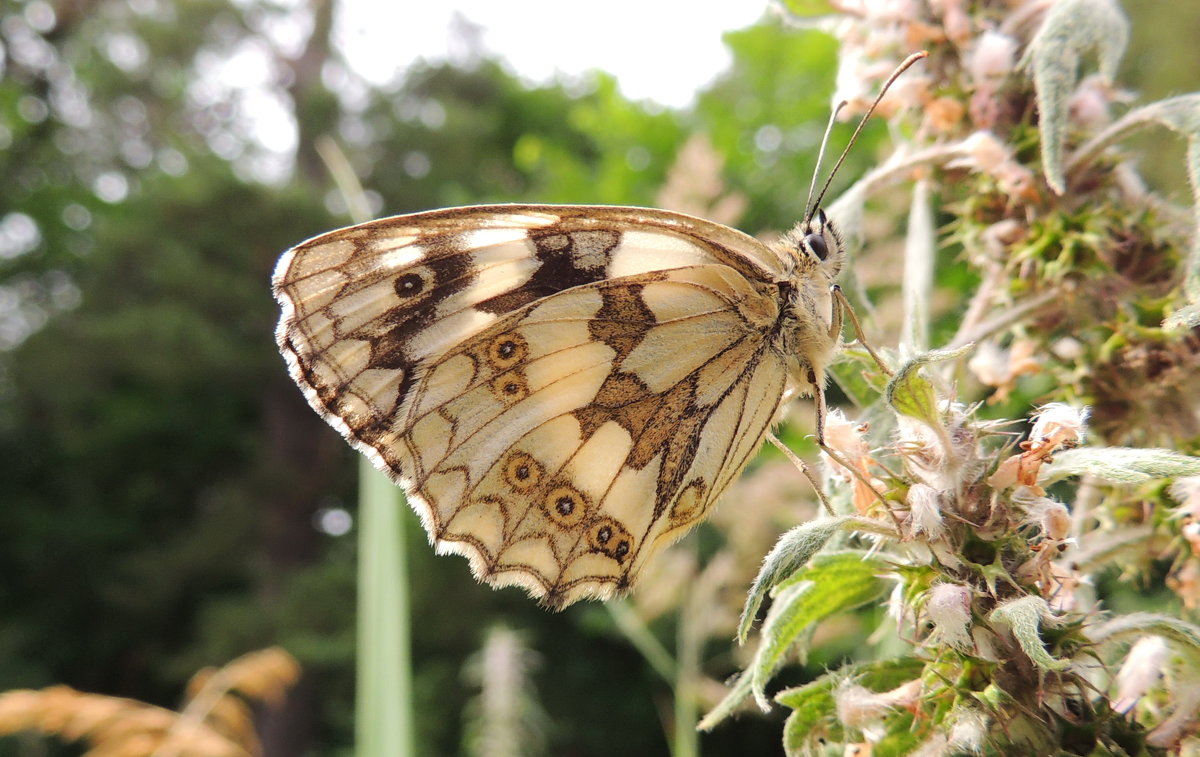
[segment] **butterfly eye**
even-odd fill
[[[808,234],[805,238],[805,245],[822,261],[826,259],[828,255],[828,249],[823,235],[819,234]]]

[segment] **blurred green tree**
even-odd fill
[[[768,96],[789,106],[728,120],[722,99],[767,97],[738,88],[741,75],[767,88],[776,67],[790,75],[814,65],[812,47],[782,44],[784,31],[748,32],[738,52],[740,73],[714,87],[691,126],[678,113],[624,99],[612,78],[598,73],[576,82],[529,86],[491,59],[416,66],[392,87],[369,88],[347,71],[330,41],[334,4],[312,3],[313,32],[303,49],[289,57],[272,43],[269,29],[290,12],[271,3],[60,4],[28,0],[0,11],[5,56],[0,91],[0,221],[6,246],[0,253],[0,450],[8,527],[1,534],[0,688],[67,683],[82,689],[167,702],[193,669],[273,642],[297,654],[307,673],[281,713],[268,713],[263,724],[267,754],[328,752],[350,743],[353,661],[353,545],[314,526],[322,513],[341,508],[353,490],[353,453],[302,403],[271,344],[275,310],[266,285],[274,258],[292,243],[342,222],[338,202],[314,144],[327,135],[341,142],[380,214],[486,201],[652,203],[690,128],[709,129],[732,155],[731,175],[762,168],[751,136],[764,122],[820,122],[824,98],[810,78],[794,103],[788,90]],[[580,753],[661,754],[664,736],[654,702],[667,692],[596,606],[549,617],[516,593],[477,588],[459,561],[435,559],[414,528],[414,610],[420,743],[441,754],[459,750],[462,706],[470,697],[461,664],[482,641],[487,619],[509,616],[544,657],[539,685],[550,717],[552,748]],[[265,67],[268,84],[238,88],[222,65],[238,55]],[[806,177],[812,160],[798,142],[770,160],[778,175]],[[760,223],[789,222],[801,200],[789,188]],[[761,744],[775,746],[773,730],[760,727]]]

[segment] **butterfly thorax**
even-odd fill
[[[771,246],[784,262],[785,277],[778,283],[784,304],[778,334],[779,350],[788,359],[789,394],[811,395],[816,385],[823,385],[825,370],[839,348],[841,319],[832,291],[844,261],[845,251],[840,236],[823,212],[819,211],[814,219],[799,224],[780,241]]]

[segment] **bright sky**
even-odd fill
[[[738,0],[708,3],[684,2],[677,0],[608,0],[598,3],[563,0],[473,0],[405,2],[382,0],[343,0],[337,30],[338,44],[355,70],[374,83],[387,82],[416,58],[443,59],[457,52],[452,27],[455,14],[480,28],[483,48],[508,60],[518,75],[545,82],[557,72],[573,75],[596,68],[616,75],[623,93],[632,99],[651,99],[670,106],[687,106],[695,93],[727,67],[731,59],[721,40],[721,33],[751,25],[765,14],[767,0]]]

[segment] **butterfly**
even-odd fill
[[[283,253],[273,274],[273,291],[282,311],[275,338],[290,372],[313,408],[404,490],[439,552],[465,555],[475,576],[495,586],[516,585],[556,610],[586,597],[607,599],[629,589],[652,556],[701,522],[755,454],[789,398],[810,395],[816,399],[817,441],[823,444],[825,370],[841,348],[844,303],[834,283],[846,260],[842,239],[820,207],[829,179],[799,224],[779,241],[766,243],[721,224],[666,210],[620,206],[511,204],[451,208],[385,218],[322,234]],[[852,143],[891,82],[926,53],[917,53],[896,69],[850,139]]]
[[[439,551],[464,554],[476,576],[496,586],[515,584],[556,609],[586,597],[608,598],[631,586],[645,562],[700,521],[755,454],[788,397],[822,394],[826,367],[839,349],[842,318],[832,287],[844,261],[844,247],[831,221],[820,211],[777,242],[766,243],[723,225],[667,210],[617,206],[485,205],[431,211],[382,219],[319,235],[284,253],[275,270],[272,287],[283,313],[275,336],[292,375],[315,410],[404,489]]]

